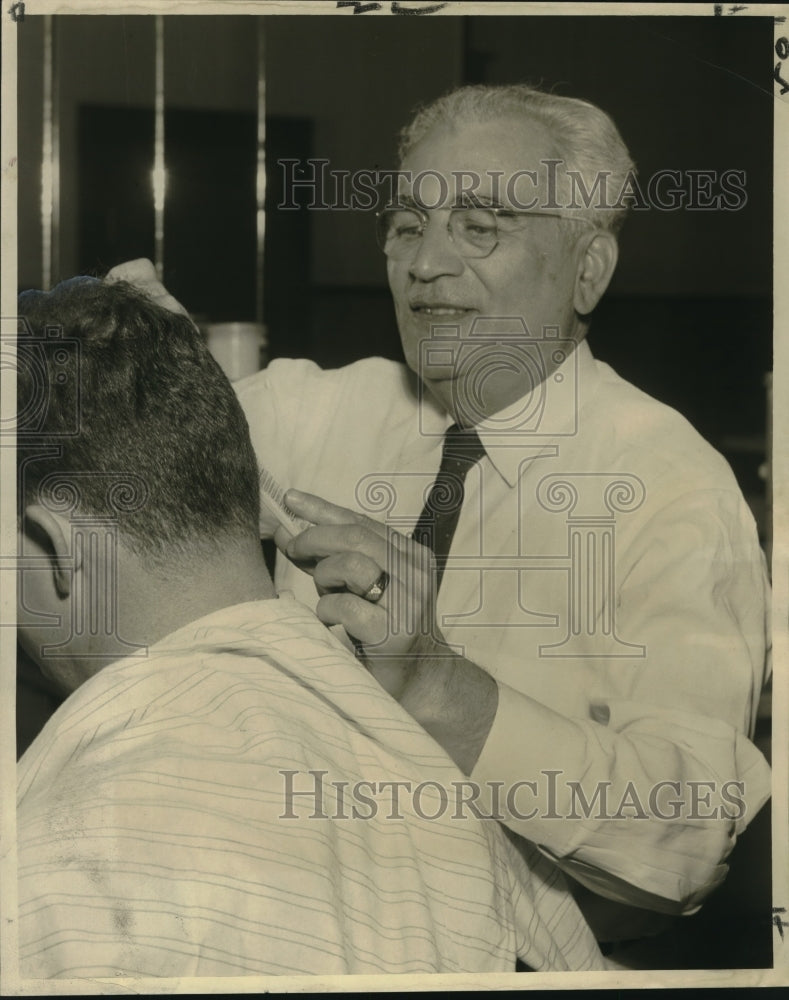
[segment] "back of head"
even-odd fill
[[[550,130],[563,163],[557,175],[565,206],[578,206],[578,216],[587,219],[599,228],[616,232],[622,227],[628,204],[616,204],[628,178],[635,175],[634,164],[613,120],[602,110],[583,100],[555,95],[524,84],[496,86],[474,85],[458,88],[422,107],[400,132],[399,155],[401,164],[413,147],[435,128],[443,127],[460,128],[466,124],[502,119],[529,119],[538,121]],[[605,178],[606,198],[604,204],[598,192],[587,207],[578,186],[573,190],[566,171],[577,172],[587,192],[591,193],[601,178]]]
[[[153,564],[216,546],[229,538],[257,534],[259,502],[257,467],[246,421],[231,385],[189,319],[156,306],[146,295],[124,283],[107,284],[93,278],[74,278],[49,292],[29,291],[19,295],[18,386],[19,432],[17,458],[20,505],[39,502],[54,510],[73,510],[81,517],[115,520],[123,544]]]

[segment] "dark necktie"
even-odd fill
[[[431,548],[435,556],[437,569],[436,592],[439,588],[464,498],[464,481],[468,470],[484,456],[485,450],[476,432],[472,429],[462,429],[454,424],[446,430],[441,463],[438,473],[413,532],[413,538],[418,542]]]

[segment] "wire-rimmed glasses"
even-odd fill
[[[594,226],[588,219],[555,212],[536,210],[522,210],[489,206],[461,206],[450,209],[447,224],[447,231],[459,254],[465,258],[483,258],[489,256],[498,245],[503,235],[520,230],[519,220],[523,217],[557,218]],[[379,247],[390,258],[397,260],[409,258],[416,253],[430,218],[426,211],[415,205],[393,204],[376,213],[376,236]]]

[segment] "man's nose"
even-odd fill
[[[409,272],[412,277],[422,281],[429,281],[443,275],[458,275],[465,269],[465,263],[450,235],[446,218],[439,216],[430,219],[423,232],[416,252],[410,264]]]

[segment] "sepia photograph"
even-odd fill
[[[788,609],[787,163],[789,159],[789,5],[361,2],[28,2],[2,10],[3,81],[0,654],[2,661],[0,975],[3,995],[774,986],[789,984]]]

